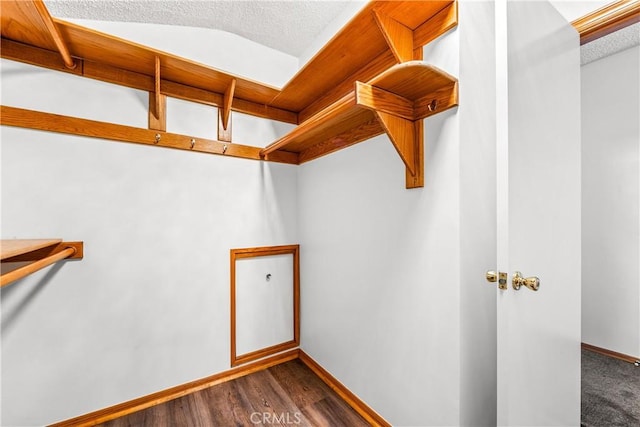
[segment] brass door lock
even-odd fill
[[[498,285],[499,289],[503,290],[507,290],[508,286],[507,285],[507,277],[508,277],[507,273],[503,272],[487,271],[486,276],[486,280],[492,283],[498,282]]]
[[[523,277],[521,272],[515,271],[512,280],[512,286],[514,290],[519,290],[522,285],[526,286],[528,288],[533,291],[538,291],[540,284],[539,278],[534,276],[525,278]]]

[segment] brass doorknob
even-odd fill
[[[489,282],[496,282],[498,279],[498,273],[494,271],[487,271],[486,274],[486,280]]]
[[[523,277],[521,272],[515,271],[512,280],[512,286],[514,290],[519,290],[522,285],[526,286],[528,288],[533,291],[538,291],[540,284],[539,278],[534,276],[525,278]]]

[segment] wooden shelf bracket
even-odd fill
[[[223,101],[218,110],[218,141],[231,142],[232,137],[231,130],[231,110],[232,108],[237,80],[233,78],[225,91],[223,97]]]
[[[372,110],[406,166],[406,188],[422,187],[424,183],[423,127],[422,119],[458,105],[458,89],[457,80],[443,72],[425,64],[420,61],[413,61],[398,65],[393,69],[375,78],[369,83],[355,82],[355,105]],[[407,91],[405,81],[412,80],[424,82],[415,84],[414,90]],[[440,81],[428,87],[436,79]],[[403,93],[394,93],[392,90]],[[379,85],[385,88],[374,86]]]
[[[423,119],[458,105],[458,84],[456,78],[422,61],[422,47],[458,24],[457,0],[386,1],[372,0],[281,88],[266,85],[167,53],[51,17],[42,0],[5,0],[0,18],[1,47],[0,57],[149,92],[148,129],[143,129],[4,106],[0,106],[0,124],[221,155],[296,164],[307,162],[386,132],[405,165],[407,188],[423,187]],[[166,132],[166,96],[217,107],[218,140],[198,139]],[[296,128],[264,148],[232,144],[232,111],[293,124]]]
[[[399,22],[375,9],[373,13],[375,20],[387,43],[398,63],[406,62],[414,59],[414,45],[413,43],[414,35],[412,30]]]
[[[222,121],[223,127],[226,131],[228,126],[235,89],[236,83],[236,79],[232,79],[229,85],[224,94],[224,97],[222,109]]]
[[[386,113],[412,121],[415,120],[414,102],[392,92],[387,91],[365,83],[360,82],[356,82],[355,89],[356,104],[373,110]]]
[[[375,111],[379,120],[411,175],[415,175],[417,171],[416,168],[416,146],[415,142],[416,138],[414,122],[397,116],[380,111]]]
[[[149,93],[149,110],[148,119],[149,117],[148,125],[149,129],[162,131],[166,131],[166,96],[161,93],[161,61],[159,56],[155,56],[155,64],[154,71],[155,75],[154,80],[154,91]]]
[[[75,69],[77,65],[72,57],[68,48],[46,7],[43,0],[32,0],[36,10],[52,38],[54,43],[60,54],[66,67],[71,70]]]

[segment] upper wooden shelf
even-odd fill
[[[164,95],[220,106],[224,105],[224,94],[235,79],[235,87],[231,109],[259,116],[292,123],[298,123],[298,114],[309,116],[347,93],[355,80],[367,81],[397,62],[383,34],[379,29],[375,16],[386,16],[411,31],[411,48],[423,45],[457,23],[457,9],[454,1],[371,1],[335,36],[281,89],[228,73],[187,59],[58,19],[51,18],[46,10],[38,10],[42,0],[4,0],[2,4],[0,29],[3,41],[1,56],[7,58],[56,69],[149,91],[155,91],[156,57],[160,60],[161,91]],[[56,34],[78,65],[72,69],[65,67],[62,59],[49,53],[59,51],[52,32]],[[53,29],[47,26],[43,13],[53,21]],[[436,26],[430,25],[429,20],[437,21]]]
[[[287,135],[262,150],[261,154],[266,155],[281,152],[298,154],[300,164],[386,132],[412,175],[417,174],[416,156],[414,143],[417,138],[415,131],[415,122],[458,105],[457,79],[443,71],[421,61],[411,61],[395,65],[366,83],[356,82],[351,92],[339,100],[302,123]]]
[[[0,31],[2,36],[0,55],[7,58],[150,92],[149,127],[158,131],[152,143],[163,146],[166,135],[162,114],[165,95],[219,107],[219,139],[230,142],[229,111],[235,111],[299,125],[293,132],[260,151],[260,159],[302,163],[379,134],[386,132],[406,165],[408,187],[422,187],[422,133],[420,119],[457,105],[457,80],[442,71],[421,62],[423,46],[457,25],[457,2],[452,0],[400,1],[371,1],[340,31],[281,89],[238,76],[183,58],[51,17],[41,0],[8,0],[2,2]],[[221,150],[215,147],[204,151],[225,155],[228,147],[223,142]],[[121,140],[121,129],[111,134],[92,135]],[[6,124],[39,127],[26,120]],[[194,138],[185,149],[199,148]]]
[[[343,96],[351,90],[355,81],[368,81],[385,70],[399,62],[414,59],[414,49],[418,49],[457,24],[457,4],[452,1],[371,1],[343,28],[286,84],[281,93],[274,98],[271,105],[300,113],[300,123]],[[388,38],[394,38],[397,34],[387,34],[381,24],[382,20],[390,21],[406,35],[402,42],[406,47],[407,57],[401,59],[396,56]]]
[[[61,260],[66,259],[83,259],[83,242],[64,242],[60,239],[2,239],[0,243],[1,260],[3,264],[2,273],[0,276],[0,287],[3,287],[32,273]],[[17,266],[13,266],[5,271],[4,264],[17,263]]]

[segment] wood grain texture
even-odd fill
[[[414,120],[415,135],[414,138],[415,153],[414,157],[415,163],[415,169],[413,174],[409,168],[406,168],[405,179],[407,189],[420,188],[424,187],[425,162],[424,159],[424,120]]]
[[[13,41],[8,39],[3,36],[0,41],[0,56],[3,58],[25,63],[71,74],[83,76],[83,60],[76,59],[78,65],[75,69],[71,70],[66,67],[62,58],[57,52]]]
[[[0,32],[3,38],[22,41],[28,44],[46,49],[50,51],[56,51],[57,48],[40,14],[32,1],[2,1],[0,4],[1,9],[0,18]],[[61,56],[57,53],[58,57]]]
[[[411,175],[415,175],[416,171],[416,143],[414,122],[403,118],[379,111],[375,111],[377,116],[390,139]]]
[[[413,31],[399,22],[387,16],[378,10],[373,11],[375,20],[397,62],[400,63],[412,60],[414,47],[413,44]]]
[[[67,69],[74,69],[77,65],[71,55],[65,41],[61,36],[59,31],[47,9],[43,1],[41,0],[32,0],[34,6],[41,18],[62,58]]]
[[[355,103],[366,108],[390,114],[410,120],[415,120],[414,107],[414,102],[388,91],[360,82],[356,82],[355,93]]]
[[[144,425],[152,426],[161,425],[177,425],[169,422],[173,416],[170,411],[170,407],[162,404],[187,395],[252,374],[298,358],[298,350],[293,350],[278,355],[210,376],[135,399],[80,416],[52,424],[51,427],[71,427],[92,426],[132,414],[131,423],[127,418],[122,421],[128,424],[114,424],[118,425],[129,425],[133,426]],[[153,413],[148,413],[141,410],[153,407]],[[179,424],[185,426],[195,424]],[[228,409],[223,406],[223,410]]]
[[[224,130],[226,130],[228,125],[233,100],[234,96],[236,83],[236,79],[232,79],[229,85],[224,93],[222,109],[222,121]]]
[[[355,97],[352,92],[335,103],[299,125],[288,134],[261,150],[261,155],[267,155],[272,153],[285,147],[289,150],[299,152],[319,141],[314,141],[307,143],[306,141],[317,135],[319,139],[325,139],[335,134],[349,129],[351,123],[344,123],[350,118],[349,114],[353,114],[352,108],[355,104]],[[341,124],[340,130],[336,129]]]
[[[458,96],[458,83],[456,82],[448,86],[444,87],[415,100],[414,103],[414,111],[416,119],[422,119],[438,113],[442,112],[459,105]]]
[[[62,239],[2,239],[0,242],[0,259],[3,260],[35,251],[39,249],[45,248],[56,245],[62,241]]]
[[[425,148],[424,139],[424,121],[420,119],[414,121],[415,135],[415,173],[413,173],[407,168],[405,168],[405,183],[407,189],[420,188],[424,187],[424,177],[425,171],[424,152]],[[421,61],[423,60],[423,48],[414,49],[414,60]],[[416,101],[414,101],[414,115],[418,115],[416,112]],[[456,7],[458,3],[453,3],[454,7]],[[456,14],[456,24],[457,22],[457,12]],[[442,14],[441,10],[438,14]]]
[[[350,92],[337,101],[307,119],[289,133],[263,149],[261,153],[266,155],[277,152],[292,152],[299,153],[299,161],[302,163],[380,134],[380,128],[371,124],[373,118],[378,117],[383,130],[395,133],[389,135],[413,175],[419,173],[415,163],[415,158],[408,147],[408,141],[405,136],[415,133],[412,125],[392,118],[386,119],[388,114],[410,121],[415,121],[457,105],[457,79],[437,68],[420,61],[413,60],[395,65],[375,77],[367,83],[356,82]],[[437,104],[431,104],[435,98]],[[418,183],[420,179],[411,181]],[[411,145],[418,144],[415,140]]]
[[[159,56],[156,56],[155,59],[154,85],[155,101],[155,111],[158,112],[160,111],[160,98],[162,94],[161,91],[161,61]],[[156,117],[159,119],[159,116]]]
[[[352,87],[355,82],[354,77],[362,81],[367,81],[376,74],[396,63],[396,58],[391,51],[374,18],[374,11],[378,14],[383,15],[413,30],[452,2],[450,1],[371,1],[312,58],[285,86],[282,91],[273,101],[272,105],[285,109],[299,112],[330,92],[338,85],[345,84]],[[365,78],[358,76],[359,71],[369,67],[372,62],[380,63],[380,66],[375,73]],[[329,105],[345,94],[337,92],[334,97],[325,101],[325,105]],[[317,113],[317,109],[312,113],[308,113],[307,116]],[[381,56],[385,61],[380,61]]]
[[[288,82],[282,90],[232,75],[208,66],[61,20],[53,19],[61,38],[65,41],[71,54],[87,62],[94,62],[98,68],[104,67],[121,70],[126,75],[132,73],[154,78],[156,58],[161,61],[163,80],[221,95],[229,88],[229,82],[236,78],[235,97],[245,102],[295,113],[302,111],[322,97],[324,105],[331,104],[344,95],[336,87],[352,86],[356,78],[365,82],[397,61],[393,53],[405,59],[410,59],[409,46],[416,48],[432,37],[440,34],[456,24],[449,19],[444,27],[436,17],[456,2],[450,1],[371,1],[340,31]],[[55,45],[47,42],[45,27],[33,7],[28,7],[17,1],[4,1],[3,6],[3,37],[47,50],[55,50]],[[430,20],[429,35],[416,37],[420,27]],[[412,43],[407,36],[410,32],[414,33]],[[317,108],[312,112],[308,112],[307,117],[317,113]],[[378,24],[374,16],[382,17]],[[385,37],[392,41],[391,48]],[[384,31],[377,30],[380,23]],[[325,98],[330,91],[332,98]]]
[[[640,22],[640,1],[636,0],[620,0],[612,3],[580,18],[572,22],[572,26],[577,30],[580,35],[580,44],[585,44],[611,33],[636,23]]]
[[[386,70],[367,82],[370,85],[374,86],[410,100],[415,100],[432,93],[444,87],[449,87],[458,81],[455,77],[436,67],[428,64],[422,61],[414,60],[396,65]]]
[[[356,127],[352,128],[347,131],[334,135],[322,141],[310,146],[299,153],[299,163],[301,164],[332,153],[358,143],[379,135],[385,132],[380,123],[371,111],[369,120]]]
[[[231,366],[235,366],[268,356],[293,348],[298,347],[300,342],[300,245],[282,245],[277,246],[242,248],[230,250],[230,354]],[[293,291],[293,311],[292,315],[293,319],[293,336],[292,340],[243,354],[237,354],[236,339],[237,318],[236,313],[236,260],[241,259],[275,255],[292,255],[293,259],[293,275],[292,279]]]
[[[65,116],[5,106],[0,106],[0,124],[4,125],[56,132],[117,141],[177,149],[256,160],[263,160],[284,163],[297,164],[298,158],[297,153],[280,152],[261,157],[260,148],[237,144],[227,144],[217,141],[158,131]],[[191,148],[191,138],[196,140],[195,147]],[[156,143],[156,135],[160,135],[160,140]]]
[[[178,427],[197,426],[252,426],[285,425],[352,427],[368,426],[367,421],[353,409],[303,363],[299,360],[292,360],[260,371],[189,394],[167,402],[102,424],[106,427],[170,425]]]
[[[638,357],[617,352],[585,343],[581,343],[581,348],[590,351],[621,360],[631,363],[635,363],[640,360],[640,354]]]
[[[297,163],[310,160],[372,137],[386,130],[408,168],[407,185],[411,189],[423,181],[419,148],[410,149],[407,135],[415,134],[415,128],[402,120],[416,121],[459,104],[457,78],[413,58],[421,58],[421,47],[457,25],[458,13],[456,0],[441,1],[371,1],[312,58],[281,90],[230,74],[199,63],[60,20],[54,20],[55,27],[82,69],[80,75],[155,93],[155,105],[149,112],[149,127],[162,131],[166,129],[166,118],[162,117],[162,96],[169,96],[219,107],[218,134],[220,141],[184,140],[170,134],[163,134],[158,145],[255,159],[255,147],[224,144],[231,141],[229,119],[231,110],[299,125],[296,129],[258,152],[258,157],[267,160]],[[11,18],[2,17],[4,22],[18,29],[3,34],[1,56],[59,70],[61,62],[50,55],[51,45],[37,38],[47,27],[41,22],[33,22],[33,7],[20,7],[16,1],[8,1]],[[113,140],[147,143],[149,135],[135,133],[136,137],[125,138],[120,132],[122,128],[108,128],[103,123],[100,132]],[[25,35],[20,26],[34,29],[34,35]],[[421,145],[422,136],[415,136],[412,145]],[[28,45],[5,39],[11,37]],[[380,125],[374,123],[376,116]]]
[[[393,54],[388,50],[381,55],[367,64],[363,67],[359,69],[342,82],[338,83],[322,94],[311,103],[298,113],[300,123],[304,122],[324,109],[353,91],[354,85],[356,81],[367,82],[387,69],[396,63]]]
[[[388,422],[374,410],[347,388],[307,354],[300,349],[299,356],[299,360],[303,363],[310,369],[342,399],[348,404],[372,426],[390,427],[392,425]]]
[[[39,240],[3,241],[2,246],[9,245],[9,250],[3,256],[2,263],[19,263],[30,262],[25,265],[15,265],[18,267],[8,270],[2,269],[2,274],[0,277],[0,287],[4,287],[37,271],[48,266],[65,259],[82,259],[83,255],[83,242],[60,242],[53,240]]]
[[[0,57],[54,70],[61,71],[89,78],[149,92],[155,92],[155,75],[149,75],[112,66],[101,63],[76,59],[78,66],[73,70],[67,69],[58,53],[2,38],[0,52]],[[161,78],[160,87],[163,95],[198,103],[219,107],[223,105],[224,99],[224,93],[195,87]],[[272,106],[234,97],[231,106],[231,110],[255,116],[295,124],[299,123],[297,113],[277,108]]]
[[[418,26],[413,32],[414,39],[413,43],[415,47],[421,47],[429,43],[448,31],[458,25],[458,7],[457,0],[453,2],[446,2],[442,3],[442,9],[440,10],[430,18]],[[414,59],[422,59],[414,56]]]
[[[23,278],[48,266],[71,256],[75,254],[75,249],[70,247],[59,252],[38,260],[5,273],[4,271],[0,277],[0,288],[10,284],[15,281]]]
[[[82,259],[84,254],[84,245],[82,241],[61,241],[52,245],[43,246],[40,248],[22,252],[8,257],[2,260],[2,262],[30,262],[38,260],[60,252],[69,248],[73,248],[74,252],[72,256],[68,257],[70,259]]]
[[[54,20],[67,43],[72,54],[85,60],[147,75],[153,77],[155,73],[155,57],[159,57],[162,63],[163,79],[223,94],[232,78],[237,79],[236,90],[236,96],[261,104],[267,104],[279,93],[278,89],[268,85],[245,79],[187,59],[158,50],[143,46],[123,39],[60,20]]]

